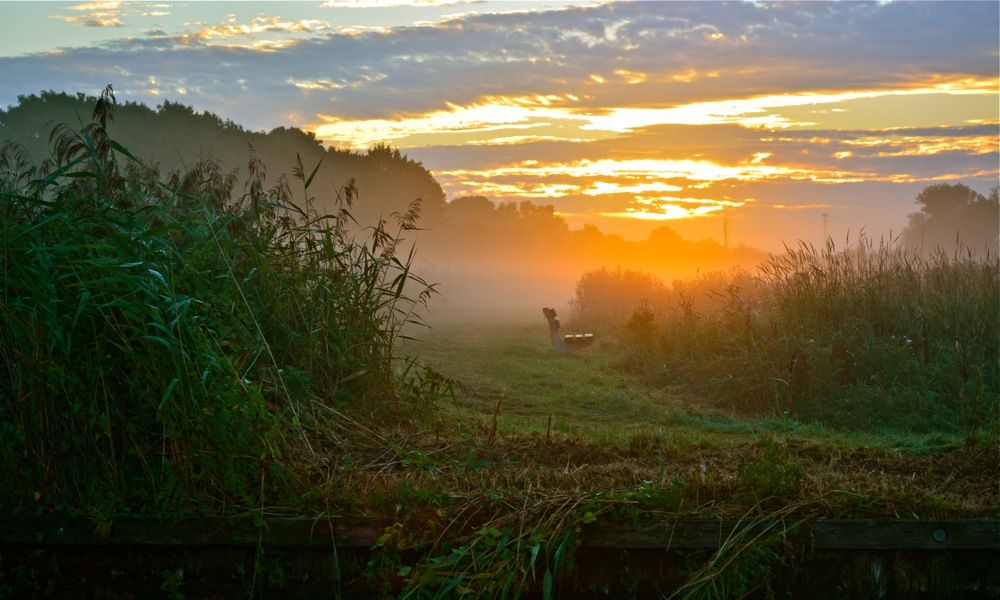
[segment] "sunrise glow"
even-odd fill
[[[90,2],[23,6],[17,15],[34,18],[54,31],[50,44],[10,27],[0,40],[0,61],[6,61],[5,101],[12,102],[20,91],[66,85],[76,90],[97,90],[111,80],[123,98],[154,103],[178,99],[261,130],[289,124],[311,131],[325,146],[362,153],[375,144],[391,144],[429,168],[449,199],[478,194],[495,202],[526,201],[553,206],[573,227],[594,224],[629,237],[643,237],[657,221],[671,221],[691,235],[718,238],[721,218],[734,218],[740,239],[770,248],[780,247],[774,235],[812,236],[867,228],[897,229],[918,184],[961,181],[987,189],[998,179],[1000,78],[995,30],[997,10],[988,3],[930,4],[744,4],[725,12],[713,4],[665,3],[397,1],[365,2],[181,5],[168,2]],[[887,35],[886,24],[895,18],[922,35]],[[834,186],[851,186],[852,194],[830,194]]]

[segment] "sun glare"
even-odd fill
[[[723,205],[709,205],[694,207],[686,207],[673,204],[660,204],[656,211],[648,210],[632,210],[616,212],[601,212],[601,216],[617,218],[627,218],[651,221],[664,221],[688,219],[706,216],[724,209]]]

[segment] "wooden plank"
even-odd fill
[[[1000,519],[945,520],[833,520],[819,519],[812,524],[815,549],[860,549],[969,550],[1000,550]]]
[[[751,522],[732,519],[673,519],[626,525],[602,524],[586,528],[578,546],[595,549],[716,549],[730,539],[750,540],[760,534],[780,534],[784,531],[791,537],[808,539],[814,549],[829,550],[867,549],[872,550],[908,549],[919,550],[1000,550],[1000,519],[940,520],[818,520],[794,530],[788,528],[790,523],[772,520]],[[190,518],[167,520],[127,518],[117,519],[109,527],[100,527],[86,520],[49,517],[0,518],[0,544],[61,545],[212,546],[254,546],[316,548],[335,546],[342,548],[371,548],[391,521],[376,519],[268,519],[262,529],[250,518]]]
[[[782,524],[771,521],[751,523],[732,519],[683,519],[642,523],[634,525],[604,525],[586,530],[580,542],[580,548],[632,549],[717,549],[730,537],[738,534],[746,540],[761,532],[771,524],[776,532],[781,530]],[[744,537],[747,533],[751,537]]]
[[[254,546],[259,542],[270,547],[330,547],[335,543],[338,548],[370,548],[391,522],[375,519],[268,519],[262,529],[251,519],[189,518],[166,520],[123,518],[115,520],[110,527],[104,528],[84,520],[49,518],[0,519],[0,544],[12,544],[91,545],[95,544],[169,546]]]
[[[1000,550],[1000,520],[991,519],[942,520],[839,520],[818,519],[801,530],[788,532],[792,537],[808,533],[814,548],[828,550],[869,549],[876,550],[902,549],[925,550]],[[581,542],[581,547],[636,549],[682,549],[695,548],[712,549],[719,548],[726,540],[739,535],[742,540],[750,540],[769,528],[768,535],[783,532],[789,524],[775,521],[753,522],[716,519],[686,519],[648,523],[632,526],[604,526],[587,531]]]

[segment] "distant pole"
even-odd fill
[[[729,221],[727,216],[724,216],[723,224],[724,236],[724,246],[728,249],[730,244],[729,235]]]
[[[824,237],[824,241],[829,237],[828,233],[828,229],[829,213],[822,213],[823,233]]]

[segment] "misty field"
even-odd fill
[[[252,151],[244,182],[209,159],[163,175],[109,135],[115,98],[108,88],[82,131],[60,125],[52,131],[52,159],[38,163],[13,143],[0,151],[0,417],[0,510],[16,517],[53,515],[82,518],[104,532],[122,517],[177,519],[196,516],[252,520],[258,536],[250,567],[237,571],[242,593],[254,597],[283,587],[261,544],[269,523],[286,518],[375,519],[380,533],[357,572],[345,576],[335,545],[328,575],[332,593],[415,598],[552,596],[569,587],[578,542],[593,528],[671,518],[737,518],[740,530],[717,549],[678,557],[677,581],[642,589],[693,599],[779,593],[801,564],[806,550],[793,534],[820,518],[979,518],[996,516],[998,494],[998,265],[996,257],[938,253],[927,256],[861,239],[845,249],[801,247],[773,256],[758,269],[665,282],[641,272],[602,269],[582,273],[569,309],[560,309],[566,332],[595,332],[596,344],[574,355],[554,352],[540,307],[456,315],[414,268],[422,204],[418,201],[366,228],[352,214],[359,192],[350,182],[324,201],[336,210],[319,211],[313,185],[321,164],[296,159],[291,174],[268,179],[266,167]],[[15,569],[0,571],[0,592],[27,593],[56,578],[43,552]],[[176,571],[165,571],[159,591],[177,590]],[[643,595],[627,581],[605,593]]]

